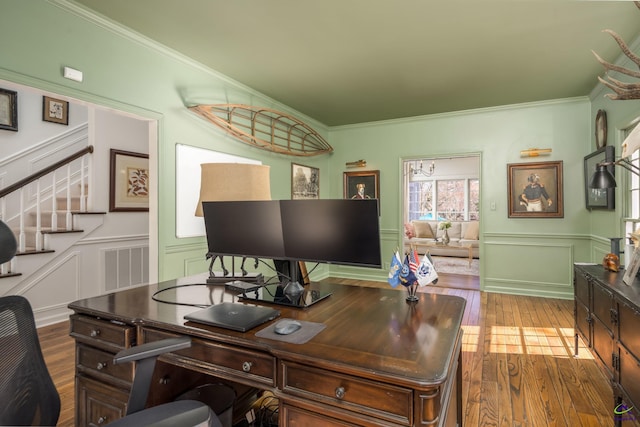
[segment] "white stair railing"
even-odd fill
[[[79,212],[87,212],[87,206],[86,183],[90,174],[90,167],[91,163],[84,160],[93,150],[93,146],[89,146],[63,159],[48,167],[3,189],[0,189],[0,217],[5,223],[17,222],[18,253],[26,253],[28,236],[25,221],[27,215],[31,212],[35,212],[35,229],[33,233],[34,251],[48,250],[48,242],[42,226],[42,206],[43,202],[48,204],[46,198],[51,198],[51,231],[58,231],[58,203],[57,198],[59,191],[65,194],[66,200],[65,214],[66,230],[73,230],[72,187],[78,182],[80,186],[80,195]],[[7,218],[7,196],[14,194],[13,203],[18,206],[18,211],[12,214],[12,218]],[[35,201],[28,207],[25,201],[26,193],[25,189],[35,187]],[[9,268],[6,264],[0,266],[0,275],[15,270],[14,257]],[[58,181],[58,171],[66,167],[66,173],[61,188]],[[46,181],[42,180],[46,177]]]

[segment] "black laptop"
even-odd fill
[[[213,326],[244,332],[276,318],[280,315],[280,311],[270,307],[243,304],[237,303],[224,302],[204,309],[202,309],[184,316],[186,320]]]

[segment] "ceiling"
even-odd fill
[[[603,71],[591,50],[612,63],[622,54],[617,44],[603,29],[613,29],[631,44],[640,34],[640,12],[633,2],[544,0],[152,0],[75,0],[81,4],[288,106],[329,126],[334,126],[544,100],[589,95]]]

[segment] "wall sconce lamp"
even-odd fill
[[[623,158],[614,162],[610,161],[601,162],[596,165],[596,171],[592,176],[589,185],[590,188],[601,189],[613,188],[617,186],[614,176],[609,170],[609,166],[613,167],[617,165],[633,173],[638,176],[640,176],[640,168],[625,158]]]
[[[347,168],[358,167],[366,167],[367,163],[366,160],[361,159],[359,160],[350,162],[346,162],[346,166]]]
[[[427,177],[429,177],[433,175],[435,171],[435,163],[433,160],[426,171],[423,167],[423,163],[421,160],[420,163],[419,168],[415,169],[413,165],[410,165],[409,174],[414,176],[421,175]]]
[[[520,152],[520,156],[523,157],[536,157],[550,155],[553,149],[549,148],[543,148],[545,149],[537,148],[531,148],[529,149],[523,150]]]
[[[636,125],[626,138],[621,145],[622,147],[622,156],[619,160],[615,161],[606,160],[596,165],[596,171],[591,178],[589,185],[590,188],[601,189],[616,187],[616,182],[612,173],[613,169],[616,165],[620,166],[638,176],[640,176],[640,167],[628,160],[628,157],[640,148],[640,125]]]

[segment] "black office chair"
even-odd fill
[[[0,403],[0,425],[23,426],[27,425],[48,426],[56,426],[60,411],[60,398],[46,366],[41,350],[31,306],[25,297],[12,295],[0,297]],[[145,409],[152,376],[157,358],[160,354],[188,347],[192,344],[188,337],[179,337],[145,344],[124,350],[115,356],[114,363],[136,362],[136,372],[129,399],[126,416],[108,425],[113,427],[146,426],[166,427],[187,426],[200,426],[223,427],[218,418],[206,404],[193,400],[181,400]],[[0,264],[9,261],[15,254],[15,249],[9,252],[4,249],[15,245],[15,238],[8,228],[0,220]]]

